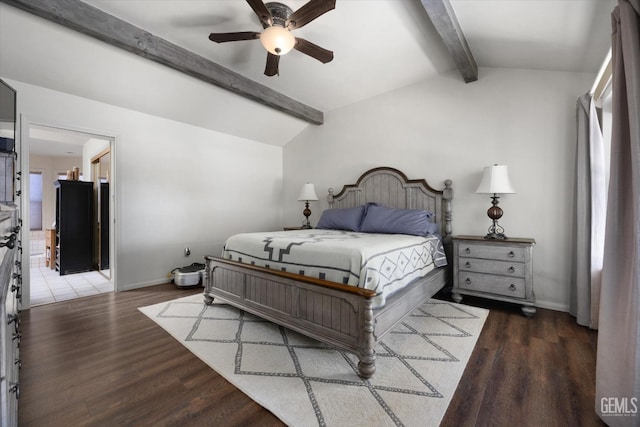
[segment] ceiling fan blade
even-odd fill
[[[268,52],[265,70],[264,74],[268,76],[273,76],[277,74],[279,74],[279,64],[280,56],[269,53]]]
[[[287,21],[287,25],[291,30],[293,29],[300,28],[323,14],[335,8],[336,0],[310,0],[310,1],[291,14],[291,15]]]
[[[271,13],[262,0],[246,0],[255,13],[258,17],[264,26],[272,26],[272,17]]]
[[[259,39],[261,33],[250,31],[245,32],[240,32],[218,33],[211,33],[208,38],[212,41],[219,43],[234,41]]]
[[[313,43],[301,38],[296,38],[296,43],[294,46],[295,49],[301,52],[314,58],[323,63],[327,63],[333,60],[334,55],[332,51],[327,50]]]

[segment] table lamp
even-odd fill
[[[499,165],[495,165],[484,168],[484,172],[480,183],[475,192],[483,194],[491,194],[492,205],[487,212],[488,217],[492,220],[492,224],[489,228],[485,239],[507,239],[503,229],[498,223],[498,219],[502,217],[503,211],[498,205],[499,194],[509,194],[516,193],[510,182],[508,174],[508,169],[506,165]]]
[[[302,226],[303,229],[308,229],[312,228],[308,218],[311,214],[311,210],[309,208],[309,201],[317,201],[318,197],[316,193],[314,184],[311,183],[307,183],[302,186],[298,199],[300,201],[305,201],[305,208],[303,212],[305,219]]]

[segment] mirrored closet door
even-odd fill
[[[111,153],[109,148],[92,158],[92,165],[94,181],[95,216],[94,263],[99,271],[110,279],[110,229],[109,212],[111,161]]]

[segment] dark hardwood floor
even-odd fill
[[[283,425],[278,419],[255,403],[211,369],[140,312],[136,308],[202,291],[177,289],[171,283],[117,294],[106,294],[32,308],[22,313],[22,325],[19,424],[25,426],[213,426]],[[465,302],[490,308],[491,312],[443,421],[442,426],[600,426],[594,407],[596,333],[578,325],[569,314],[539,309],[533,319],[524,318],[516,306],[465,298]]]

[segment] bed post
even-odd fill
[[[211,262],[209,258],[205,256],[205,262],[206,266],[204,271],[202,274],[202,279],[204,286],[204,303],[207,305],[211,305],[214,299],[209,293],[211,287],[209,281],[211,277],[209,271]]]
[[[453,197],[452,180],[449,179],[445,180],[445,188],[443,191],[443,199],[442,204],[444,223],[444,230],[443,241],[446,258],[450,266],[452,265],[453,255],[452,228],[452,199]],[[448,267],[447,286],[452,286],[452,267]]]
[[[375,361],[375,351],[374,347],[376,342],[374,334],[375,328],[371,297],[364,300],[363,325],[360,350],[359,357],[358,370],[361,377],[365,379],[371,378],[374,374],[376,370]]]
[[[451,203],[453,196],[452,184],[452,180],[448,179],[445,182],[445,188],[443,191],[443,207],[444,229],[444,239],[445,243],[450,244],[452,239],[452,203]]]
[[[333,188],[329,188],[328,191],[327,199],[329,206],[330,209],[333,208],[334,198],[334,192]]]

